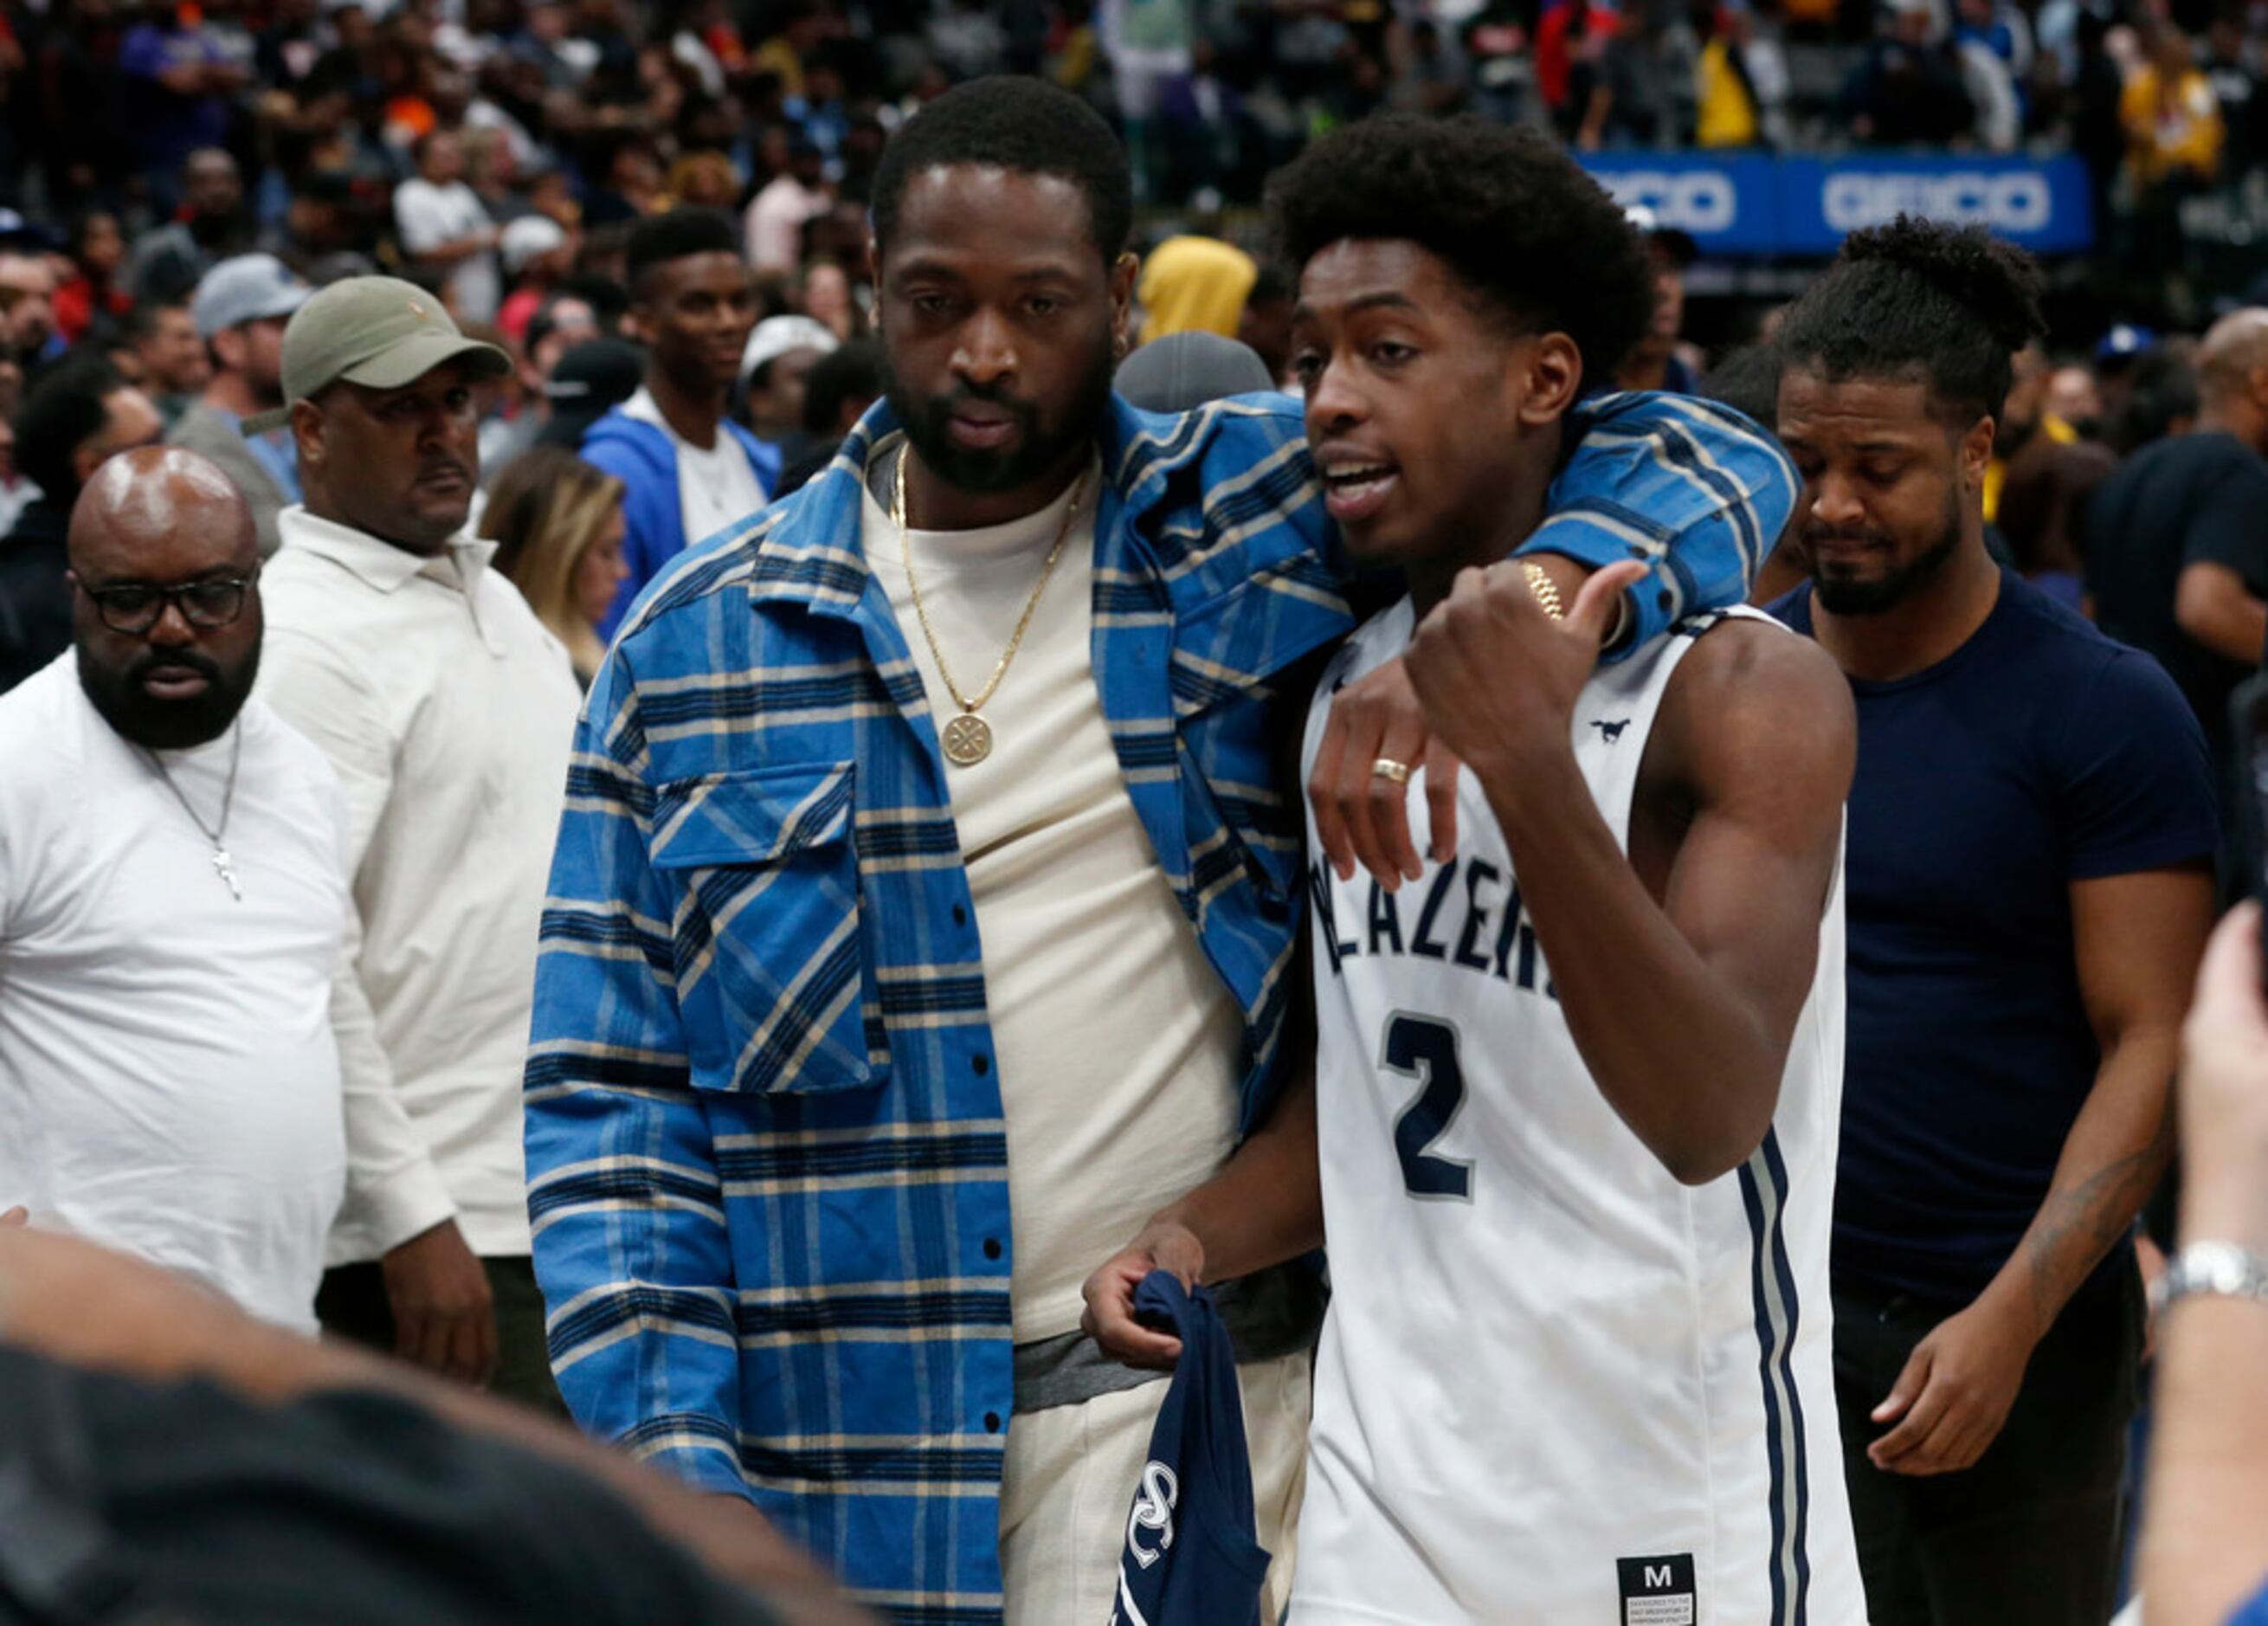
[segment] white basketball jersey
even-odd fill
[[[1697,1188],[1675,1181],[1601,1096],[1569,1034],[1499,827],[1469,772],[1458,787],[1458,855],[1389,895],[1364,875],[1342,883],[1319,858],[1311,868],[1322,1171],[1333,1298],[1321,1347],[1292,1626],[1845,1626],[1866,1619],[1845,1493],[1832,1387],[1828,1260],[1844,1038],[1844,906],[1841,862],[1822,917],[1814,987],[1794,1031],[1771,1135],[1742,1169]],[[1602,817],[1625,846],[1638,767],[1670,675],[1716,617],[1692,622],[1588,682],[1572,721],[1576,757]],[[1327,672],[1307,724],[1305,764],[1311,770],[1333,689],[1403,650],[1414,616],[1407,599],[1359,630]],[[1428,844],[1421,773],[1409,800],[1418,851]]]

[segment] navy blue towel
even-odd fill
[[[1152,1434],[1149,1454],[1133,1496],[1110,1626],[1259,1626],[1261,1593],[1270,1557],[1256,1542],[1252,1483],[1233,1353],[1213,1298],[1203,1287],[1186,1292],[1172,1273],[1154,1270],[1138,1284],[1133,1300],[1138,1319],[1178,1335],[1183,1348]]]

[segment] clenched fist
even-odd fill
[[[1566,750],[1576,700],[1595,668],[1602,639],[1614,621],[1620,594],[1646,573],[1635,561],[1609,566],[1584,580],[1563,621],[1552,618],[1528,580],[1523,560],[1461,571],[1448,597],[1434,607],[1418,627],[1406,657],[1407,672],[1433,737],[1486,780],[1545,749]]]

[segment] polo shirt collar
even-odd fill
[[[497,550],[496,543],[458,534],[439,555],[422,557],[369,534],[313,514],[300,505],[286,507],[279,517],[279,529],[285,545],[299,547],[341,565],[378,592],[390,594],[421,575],[471,597]]]

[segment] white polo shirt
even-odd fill
[[[240,713],[241,756],[224,837],[243,897],[235,898],[212,863],[212,846],[142,752],[115,734],[86,698],[69,653],[0,699],[0,1210],[24,1204],[37,1225],[70,1231],[179,1271],[272,1322],[311,1331],[325,1246],[346,1177],[340,1072],[329,1013],[349,909],[339,784],[320,753],[254,699]],[[194,750],[157,755],[207,826],[219,822],[232,746],[229,735]]]
[[[567,654],[508,580],[488,566],[495,544],[460,537],[435,557],[421,557],[291,506],[279,518],[282,545],[262,573],[268,636],[258,692],[329,758],[345,793],[356,976],[342,989],[336,1019],[346,1095],[350,1171],[350,1194],[330,1250],[332,1264],[366,1260],[453,1216],[478,1255],[504,1258],[529,1253],[520,1101],[540,922],[580,695]]]

